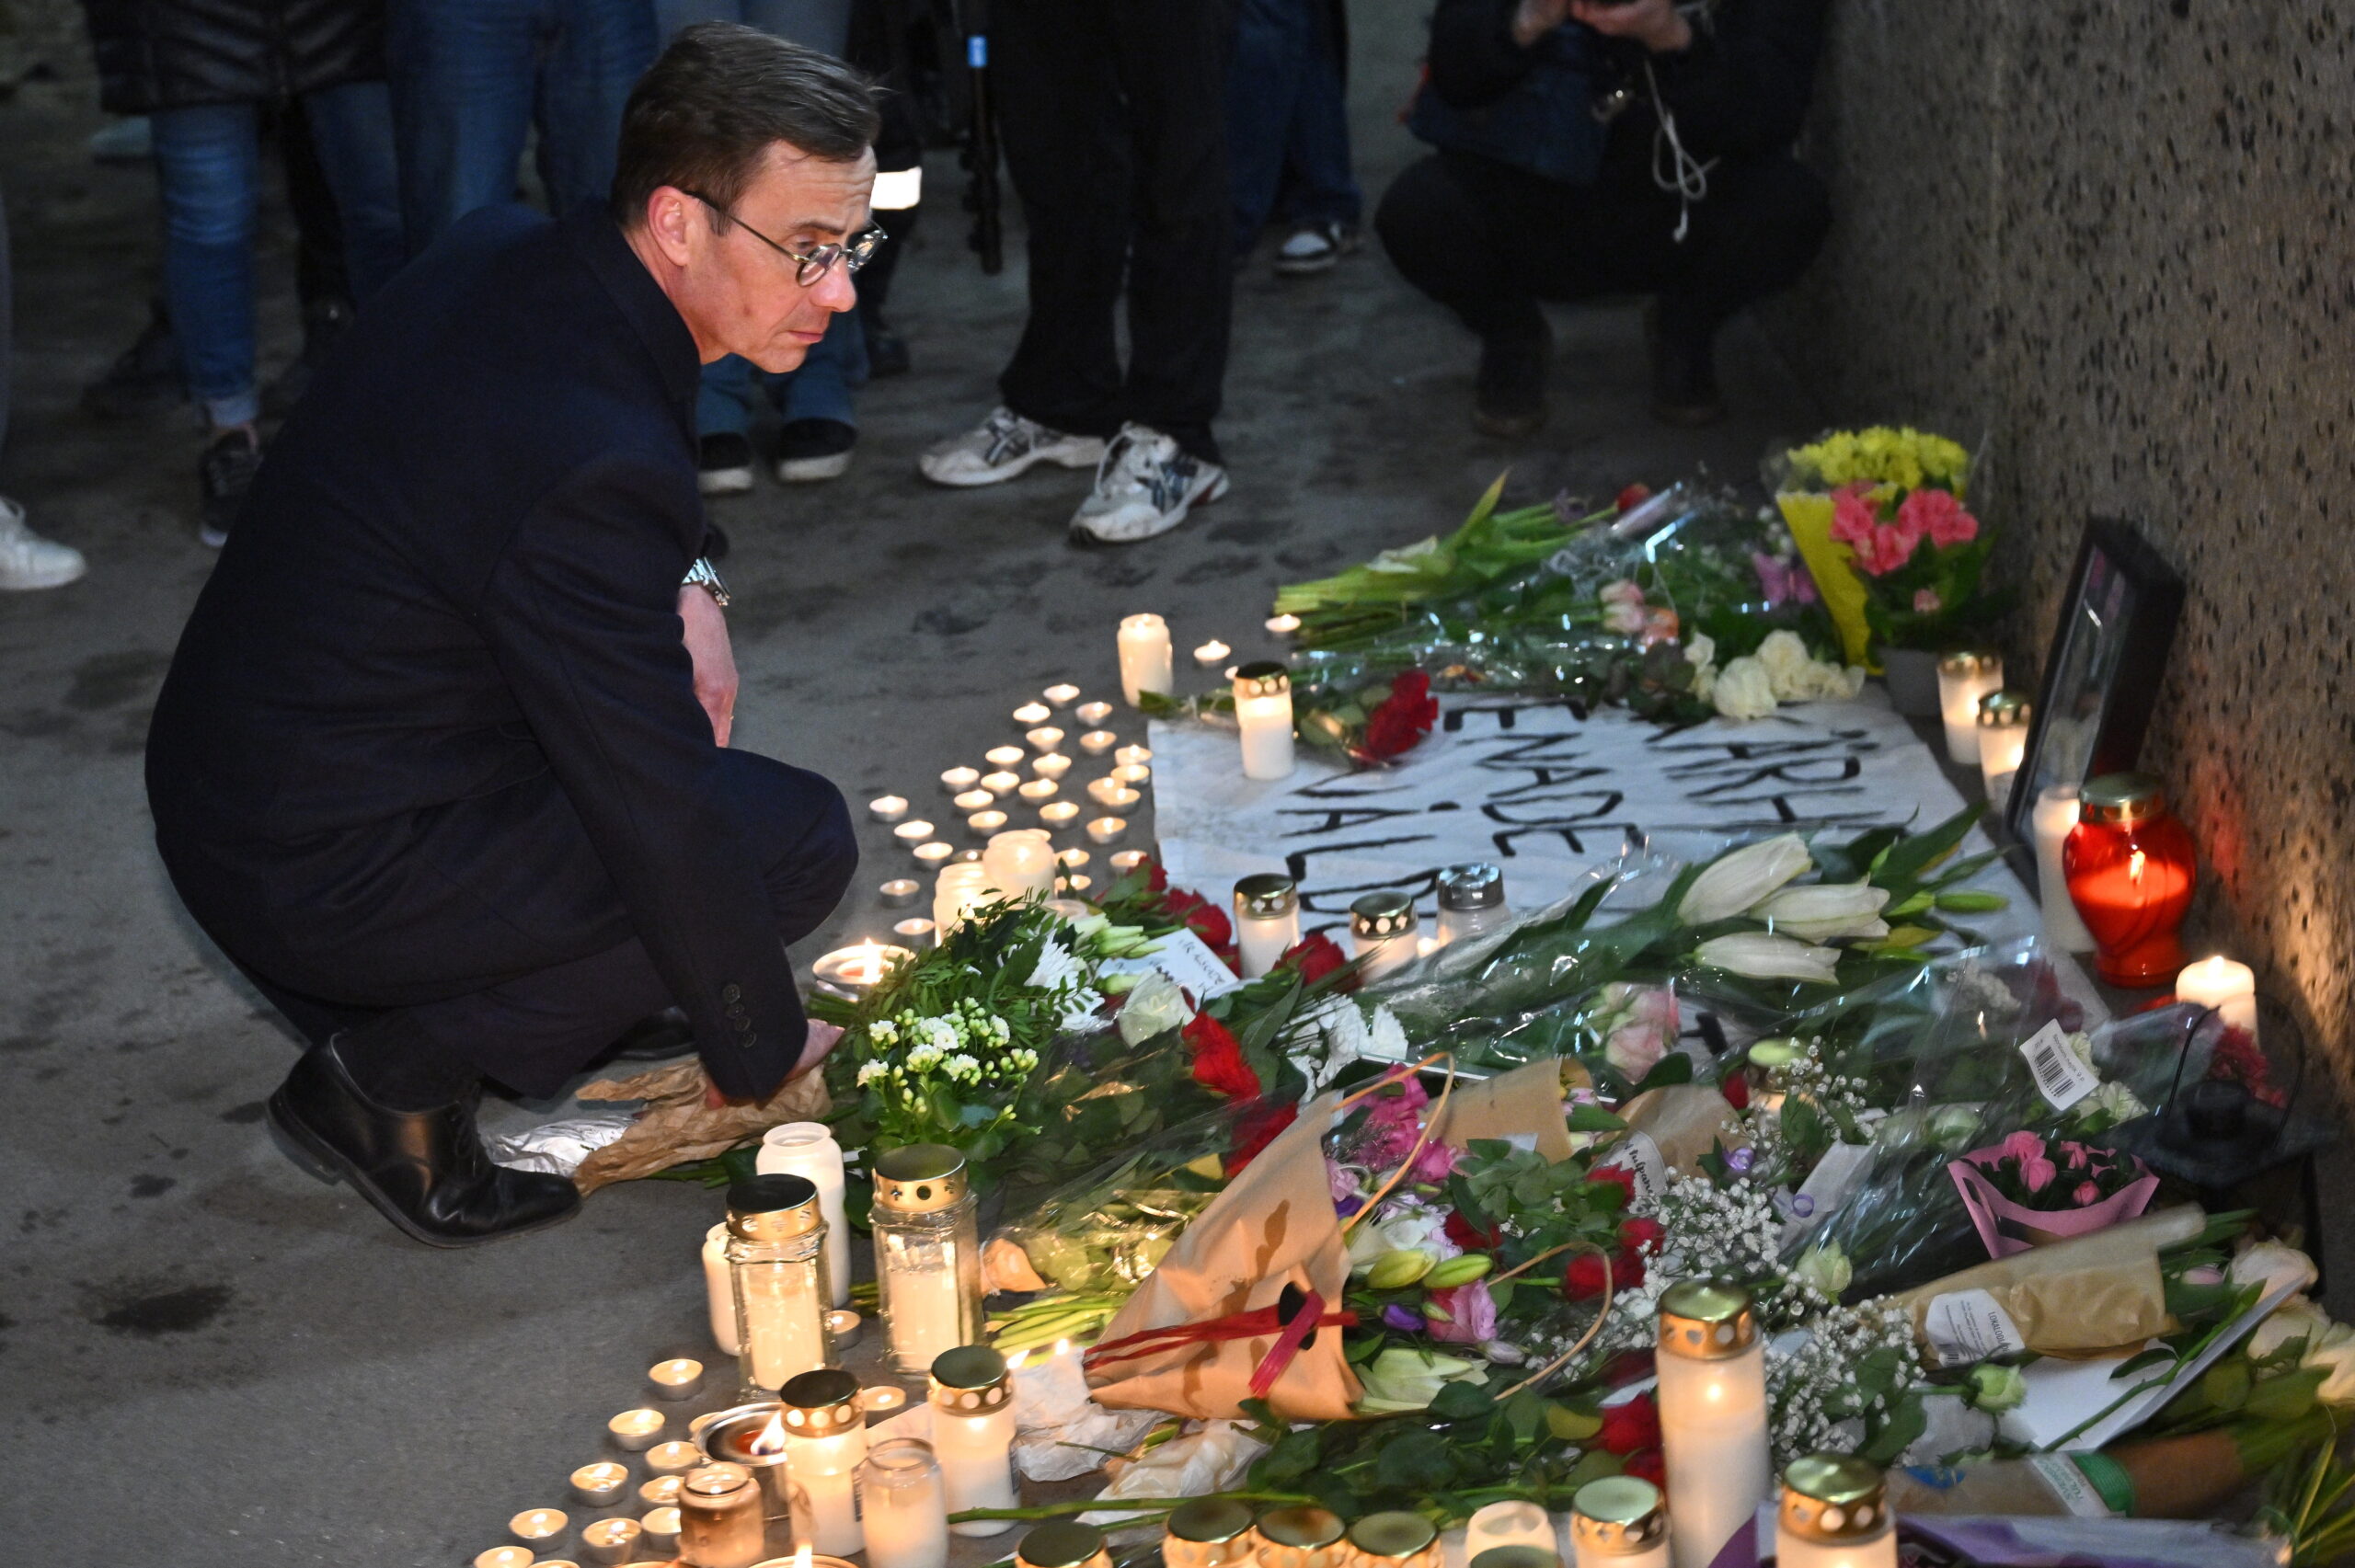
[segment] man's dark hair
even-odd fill
[[[657,189],[667,185],[695,193],[722,207],[731,207],[751,182],[772,143],[784,142],[802,153],[830,162],[852,162],[872,144],[879,125],[873,86],[854,68],[828,55],[738,24],[712,20],[685,27],[634,87],[624,112],[610,204],[612,214],[626,229],[643,223],[647,201]]]

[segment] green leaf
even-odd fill
[[[1616,1475],[1622,1472],[1621,1457],[1602,1449],[1591,1449],[1585,1454],[1563,1482],[1563,1490],[1572,1492],[1592,1481]]]
[[[2121,1362],[2110,1375],[2111,1381],[2131,1378],[2156,1366],[2174,1363],[2177,1358],[2172,1351],[2163,1346],[2146,1350]]]
[[[1506,1422],[1518,1444],[1525,1446],[1534,1439],[1540,1428],[1546,1425],[1549,1404],[1533,1390],[1524,1390],[1506,1402],[1504,1409]]]
[[[1568,1131],[1582,1133],[1595,1133],[1626,1130],[1626,1123],[1600,1105],[1592,1103],[1581,1103],[1572,1107],[1568,1117]]]
[[[1446,1486],[1454,1479],[1456,1469],[1447,1439],[1439,1433],[1422,1429],[1404,1429],[1383,1445],[1374,1472],[1379,1484],[1407,1492],[1426,1492]]]
[[[1548,1402],[1545,1410],[1545,1419],[1548,1429],[1556,1438],[1568,1442],[1580,1442],[1600,1433],[1603,1423],[1598,1414],[1578,1411],[1557,1402]]]
[[[1315,1471],[1322,1457],[1321,1429],[1312,1426],[1286,1432],[1260,1462],[1269,1479],[1280,1481],[1296,1480]]]
[[[1494,1411],[1494,1394],[1487,1385],[1457,1380],[1443,1383],[1429,1406],[1429,1412],[1433,1417],[1443,1420],[1465,1420],[1487,1414]]]

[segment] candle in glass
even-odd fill
[[[1173,691],[1172,645],[1166,623],[1158,614],[1140,613],[1122,618],[1118,628],[1117,642],[1120,679],[1124,698],[1131,706],[1138,706],[1142,692],[1151,692],[1167,695]]]
[[[1437,939],[1441,945],[1471,938],[1504,928],[1512,917],[1505,900],[1501,868],[1487,863],[1470,863],[1443,868],[1436,878],[1438,905]]]
[[[2185,967],[2177,977],[2175,994],[2177,1001],[2213,1008],[2227,1027],[2245,1031],[2255,1040],[2258,1028],[2253,969],[2248,966],[2215,955]]]
[[[515,1514],[509,1522],[510,1533],[518,1543],[543,1554],[560,1551],[570,1530],[569,1517],[561,1510],[550,1508],[535,1508]]]
[[[998,832],[988,841],[982,862],[988,884],[1007,899],[1020,899],[1035,893],[1051,897],[1056,860],[1050,834],[1043,829],[1021,829]]]
[[[895,1365],[905,1373],[925,1373],[941,1352],[979,1342],[982,1338],[976,1200],[971,1190],[963,1155],[951,1146],[917,1143],[881,1152],[871,1159],[874,1185],[871,1215],[879,1298]]]
[[[1294,769],[1293,715],[1289,672],[1282,664],[1257,661],[1241,667],[1232,679],[1235,715],[1239,727],[1242,764],[1246,778],[1270,782],[1289,776]]]
[[[1205,668],[1214,667],[1223,663],[1231,656],[1233,649],[1222,641],[1213,638],[1193,649],[1192,656],[1197,665]]]
[[[1366,1515],[1350,1526],[1347,1533],[1351,1568],[1440,1568],[1442,1558],[1436,1527],[1419,1514],[1402,1511],[1386,1511]]]
[[[1418,919],[1411,896],[1402,891],[1384,889],[1361,896],[1350,906],[1353,954],[1367,960],[1361,972],[1367,982],[1398,968],[1417,957]]]
[[[1018,1568],[1110,1568],[1111,1560],[1102,1531],[1075,1519],[1057,1519],[1033,1527],[1017,1546],[1014,1561]]]
[[[832,1306],[842,1307],[848,1303],[852,1273],[845,1205],[845,1156],[827,1124],[812,1120],[782,1124],[764,1134],[754,1162],[757,1174],[792,1174],[804,1178],[816,1188],[824,1230],[823,1251]]]
[[[713,1339],[723,1354],[734,1358],[739,1353],[732,1281],[726,1256],[728,1231],[724,1222],[709,1228],[701,1253],[706,1278],[707,1310]]]
[[[1747,1525],[1771,1487],[1763,1345],[1748,1293],[1735,1285],[1706,1280],[1685,1280],[1670,1287],[1660,1299],[1657,1396],[1671,1514],[1671,1558],[1675,1568],[1707,1568],[1738,1528]]]
[[[2024,755],[2033,704],[2018,692],[1997,692],[1982,699],[1977,720],[1980,766],[1983,790],[1993,810],[2000,814],[2005,811],[2009,792]]]
[[[701,1568],[753,1568],[766,1554],[766,1529],[761,1494],[747,1468],[730,1463],[708,1465],[687,1474],[681,1494],[679,1550],[684,1560]]]
[[[1042,725],[1052,716],[1051,710],[1040,703],[1031,702],[1021,705],[1013,711],[1012,717],[1017,724],[1028,727]]]
[[[994,797],[1001,797],[1014,792],[1023,781],[1019,775],[1009,771],[1000,770],[985,775],[980,781],[981,786]]]
[[[845,1370],[832,1368],[801,1374],[782,1390],[787,1463],[793,1482],[796,1515],[792,1522],[794,1536],[825,1553],[840,1556],[862,1551],[865,1545],[856,1494],[856,1471],[867,1454],[864,1413],[858,1403],[858,1379]]]
[[[856,1472],[857,1492],[868,1568],[946,1568],[948,1556],[948,1533],[941,1469],[929,1444],[911,1437],[888,1440],[873,1447]]]
[[[1078,738],[1078,743],[1083,750],[1092,755],[1100,754],[1119,743],[1116,732],[1106,729],[1094,729],[1082,734]]]
[[[1258,1517],[1257,1529],[1261,1543],[1258,1555],[1259,1568],[1343,1568],[1351,1555],[1342,1520],[1333,1512],[1319,1506],[1295,1505],[1267,1509]]]
[[[1974,766],[1981,761],[1977,718],[1981,700],[2003,688],[2003,660],[1998,653],[1973,650],[1948,653],[1938,663],[1938,682],[1945,738],[1949,759],[1959,766]]]
[[[1852,1455],[1821,1452],[1796,1459],[1784,1471],[1775,1533],[1777,1568],[1896,1568],[1899,1562],[1893,1514],[1888,1505],[1882,1472],[1874,1464]]]
[[[1488,1504],[1474,1513],[1466,1522],[1465,1549],[1467,1562],[1492,1549],[1519,1547],[1555,1552],[1558,1543],[1550,1515],[1536,1504],[1522,1500],[1510,1500]]]
[[[611,1418],[607,1424],[609,1437],[618,1448],[629,1452],[642,1452],[658,1439],[666,1423],[666,1418],[661,1411],[642,1408],[623,1412]]]
[[[1279,874],[1260,874],[1239,878],[1232,892],[1242,977],[1251,979],[1270,973],[1284,952],[1300,941],[1297,887],[1292,878]]]
[[[967,1345],[946,1351],[935,1358],[928,1374],[932,1444],[939,1463],[948,1511],[1015,1507],[1018,1500],[1011,1465],[1011,1446],[1017,1432],[1007,1364],[1004,1355],[987,1346]],[[967,1536],[994,1536],[1012,1528],[1009,1520],[982,1520],[950,1526],[955,1533]]]
[[[1068,801],[1053,801],[1040,807],[1039,814],[1041,822],[1051,830],[1062,830],[1067,829],[1080,816],[1081,809],[1076,803]]]
[[[1069,707],[1080,695],[1080,689],[1067,681],[1048,686],[1041,693],[1048,703],[1057,709]]]
[[[741,1385],[748,1399],[767,1396],[801,1372],[833,1364],[821,1317],[832,1296],[823,1256],[824,1221],[816,1185],[806,1177],[789,1173],[758,1174],[730,1186],[729,1197],[729,1255],[737,1298]]]
[[[1660,1489],[1641,1478],[1621,1475],[1591,1482],[1574,1494],[1570,1517],[1575,1568],[1670,1568],[1668,1516]]]
[[[2174,977],[2186,962],[2177,932],[2191,902],[2196,884],[2196,852],[2188,833],[2169,812],[2157,782],[2141,774],[2110,774],[2088,782],[2081,795],[2081,819],[2063,845],[2063,873],[2072,900],[2096,942],[2097,969],[2112,985],[2133,988],[2157,986]]]
[[[990,890],[990,878],[982,863],[960,862],[943,866],[936,882],[932,915],[937,932],[943,938],[956,928],[971,910],[995,900],[996,895]]]
[[[584,1527],[581,1532],[582,1551],[588,1561],[599,1563],[625,1563],[635,1560],[644,1528],[635,1519],[615,1517],[596,1521]]]
[[[1031,764],[1034,773],[1042,778],[1060,779],[1068,772],[1072,765],[1072,759],[1059,752],[1049,751],[1033,759]]]
[[[626,1466],[611,1461],[600,1461],[576,1469],[568,1479],[575,1500],[593,1508],[612,1507],[620,1501],[627,1486],[629,1471]]]
[[[1184,1502],[1165,1520],[1162,1556],[1165,1568],[1222,1568],[1251,1561],[1256,1544],[1253,1512],[1248,1505],[1230,1498],[1206,1497]]]
[[[940,775],[944,792],[953,796],[973,788],[978,783],[981,776],[981,771],[965,765],[944,771]]]
[[[2045,937],[2055,947],[2076,954],[2093,950],[2094,943],[2068,894],[2062,857],[2065,841],[2080,817],[2079,787],[2074,784],[2053,784],[2042,790],[2032,810],[2040,911]]]

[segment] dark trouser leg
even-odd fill
[[[1374,215],[1376,232],[1392,262],[1415,288],[1448,308],[1483,340],[1537,340],[1546,332],[1534,281],[1544,225],[1574,193],[1563,187],[1480,159],[1436,154],[1408,167],[1386,189]]]
[[[1249,251],[1274,210],[1285,162],[1287,133],[1295,120],[1310,57],[1308,0],[1239,0],[1226,83],[1227,137],[1235,224],[1235,249],[1238,258]]]
[[[1680,246],[1671,240],[1645,246],[1657,269],[1653,285],[1659,292],[1659,328],[1665,341],[1705,344],[1735,312],[1795,282],[1821,249],[1832,221],[1829,199],[1821,177],[1786,155],[1747,163],[1720,165],[1709,174],[1709,196],[1693,208],[1692,232]]]
[[[1362,196],[1353,171],[1347,110],[1342,48],[1332,7],[1319,0],[1303,0],[1312,8],[1310,43],[1288,136],[1286,165],[1292,177],[1282,216],[1294,223],[1328,222],[1354,225],[1361,216]]]
[[[1132,166],[1105,11],[1128,0],[1000,0],[993,15],[993,62],[1008,173],[1024,206],[1028,228],[1028,313],[1020,342],[999,383],[1011,410],[1055,429],[1108,437],[1120,425],[1120,374],[1114,318],[1129,248]]]

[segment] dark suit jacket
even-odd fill
[[[772,911],[693,684],[675,596],[704,537],[692,409],[701,367],[687,327],[606,216],[589,209],[560,223],[504,207],[470,215],[373,300],[266,457],[249,501],[184,633],[152,726],[147,778],[161,850],[191,911],[232,956],[280,987],[333,1002],[387,1008],[456,996],[640,937],[691,1021],[711,1077],[731,1094],[766,1092],[797,1059],[804,1017]]]

